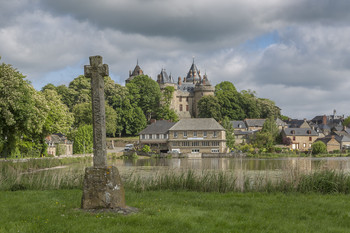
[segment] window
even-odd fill
[[[173,134],[174,138],[177,138],[177,132],[174,132]]]
[[[156,136],[157,139],[160,139],[160,135],[158,133]]]
[[[183,143],[182,141],[182,146],[189,146],[189,142],[188,141],[184,141]]]
[[[187,131],[184,131],[183,134],[184,137],[187,137]]]
[[[179,111],[183,111],[183,105],[181,103],[179,106]]]
[[[194,131],[193,133],[193,137],[197,137],[197,131]]]
[[[182,96],[179,97],[179,102],[182,102]]]
[[[163,136],[164,139],[167,139],[168,137],[167,133],[166,135],[165,133]]]
[[[172,145],[174,146],[178,146],[178,143],[177,142],[173,142]]]
[[[207,131],[204,131],[203,133],[203,137],[207,137]]]
[[[217,137],[217,132],[215,130],[213,133],[213,137]]]
[[[307,134],[311,134],[311,130],[307,130]]]
[[[312,141],[312,137],[309,137],[309,141]]]
[[[209,146],[209,142],[207,141],[203,141],[202,144],[202,146]]]
[[[192,146],[199,146],[199,142],[195,141],[197,142],[192,142]]]
[[[145,134],[143,134],[141,135],[142,139],[145,139]]]
[[[186,105],[186,111],[189,111],[189,105]]]
[[[152,139],[152,134],[149,134],[149,139]]]
[[[186,102],[190,101],[189,100],[189,97],[186,97]]]
[[[214,153],[219,153],[219,149],[212,149],[211,152]]]
[[[294,137],[293,135],[293,141],[297,140],[296,139],[295,135]]]
[[[199,153],[199,149],[192,149],[192,153]]]
[[[306,143],[303,143],[303,147],[305,148],[306,147]]]
[[[213,141],[212,144],[212,146],[219,146],[220,143],[216,141]]]

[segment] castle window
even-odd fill
[[[182,96],[179,97],[179,102],[182,102]]]
[[[296,139],[295,135],[294,137],[293,135],[293,141],[297,140]]]
[[[309,141],[312,141],[312,137],[309,137]]]
[[[189,100],[189,97],[186,97],[186,102],[190,101]]]
[[[180,104],[179,109],[179,111],[183,111],[183,106],[184,105]]]
[[[189,111],[189,105],[186,105],[186,111]]]

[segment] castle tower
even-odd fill
[[[200,79],[195,86],[194,90],[193,107],[193,116],[195,117],[199,117],[198,103],[200,99],[204,96],[209,96],[209,95],[213,96],[215,91],[215,89],[210,83],[206,74],[203,77],[203,79]]]
[[[143,71],[138,64],[138,60],[137,59],[137,63],[132,73],[130,69],[129,74],[129,79],[128,77],[125,81],[125,83],[129,83],[135,76],[142,75],[144,74]]]

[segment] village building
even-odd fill
[[[192,118],[188,119],[182,119],[169,129],[168,147],[170,151],[177,151],[183,153],[227,153],[225,129],[213,118]]]
[[[145,145],[149,145],[152,150],[153,151],[166,153],[168,151],[168,147],[169,129],[177,123],[167,121],[165,120],[158,120],[153,123],[139,133],[139,138],[140,146],[142,147]]]
[[[258,131],[262,130],[264,124],[266,120],[267,119],[246,119],[243,121],[245,121],[247,128],[248,131]]]
[[[291,142],[291,145],[289,145],[290,149],[304,151],[311,149],[311,146],[315,141],[318,137],[318,133],[314,130],[310,128],[286,128],[282,130],[282,137],[285,138],[290,138]]]
[[[67,139],[67,137],[62,134],[54,134],[47,136],[45,139],[45,141],[48,146],[47,150],[48,154],[49,155],[53,156],[68,155],[72,155],[73,153],[73,143]]]
[[[328,136],[321,138],[319,138],[314,142],[321,141],[327,146],[327,152],[340,151],[340,143],[339,141],[335,139],[335,135],[329,135]]]

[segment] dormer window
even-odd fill
[[[307,130],[307,134],[311,134],[311,130]]]
[[[291,130],[291,134],[295,135],[293,134],[295,134],[295,130]]]

